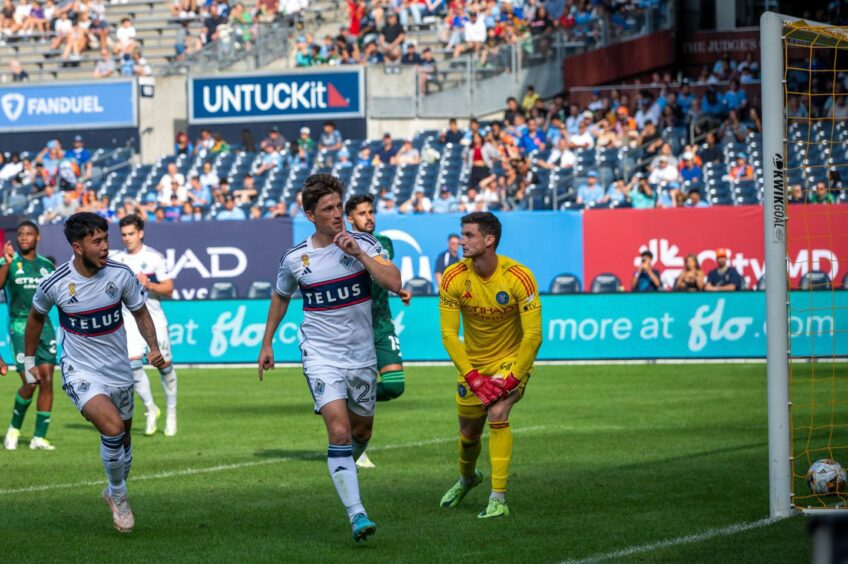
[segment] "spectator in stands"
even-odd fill
[[[288,211],[288,215],[293,218],[303,213],[302,195],[302,191],[298,190],[295,195],[295,199],[294,200],[289,207]]]
[[[319,139],[318,148],[322,150],[326,150],[337,151],[343,148],[343,139],[341,134],[332,121],[326,121],[323,126],[323,131]]]
[[[163,212],[163,221],[169,223],[179,222],[182,214],[182,209],[183,207],[179,200],[178,196],[175,194],[171,194],[170,203],[160,208]]]
[[[120,25],[115,33],[116,39],[113,50],[114,55],[124,55],[131,54],[137,45],[136,39],[137,33],[130,18],[125,17],[121,19]]]
[[[133,52],[129,62],[125,62],[122,68],[122,74],[126,76],[152,76],[152,68],[147,61],[142,55],[141,50],[137,48]],[[130,72],[126,72],[128,68]]]
[[[54,210],[58,209],[63,200],[63,195],[57,192],[54,186],[50,185],[47,185],[41,198],[42,208],[47,212],[54,212]],[[50,219],[56,219],[54,217]]]
[[[385,57],[391,61],[395,61],[399,59],[401,55],[401,49],[405,39],[404,28],[399,22],[397,13],[392,12],[388,15],[387,24],[382,30],[380,36],[380,50]]]
[[[439,214],[456,211],[457,207],[457,200],[450,190],[447,186],[442,186],[437,199],[432,202],[431,212]]]
[[[212,162],[205,161],[202,166],[202,172],[199,178],[201,185],[211,190],[217,189],[220,182],[220,178],[213,168]]]
[[[414,43],[410,42],[406,44],[406,51],[401,58],[401,64],[408,65],[417,65],[421,64],[422,60],[421,56],[416,51],[416,47]]]
[[[179,131],[175,138],[174,151],[175,155],[194,155],[194,146],[190,141],[188,135],[183,131]]]
[[[598,204],[604,202],[605,193],[603,188],[598,181],[598,173],[594,170],[590,170],[587,174],[586,182],[579,187],[577,192],[576,203],[586,206],[593,204]]]
[[[63,199],[61,204],[53,209],[54,215],[48,212],[48,221],[51,221],[55,219],[66,219],[75,213],[76,213],[79,206],[79,201],[75,193],[71,191],[67,191],[63,193]]]
[[[610,184],[602,201],[606,203],[618,205],[625,205],[630,203],[629,192],[629,187],[623,179],[616,179]]]
[[[536,102],[539,98],[539,95],[536,91],[534,85],[528,85],[524,96],[521,103],[521,108],[525,114],[531,110],[535,106]]]
[[[682,156],[682,162],[680,170],[680,180],[685,183],[687,182],[692,186],[698,187],[702,185],[703,181],[703,173],[700,167],[695,164],[695,155],[691,152],[684,152]]]
[[[418,68],[419,92],[427,93],[427,85],[432,83],[440,87],[441,83],[438,78],[438,71],[437,64],[429,47],[425,47],[422,52],[421,59]]]
[[[266,147],[270,145],[272,149],[279,152],[285,148],[286,142],[285,138],[281,135],[278,126],[272,126],[269,130],[268,136],[260,142],[260,149],[264,151]]]
[[[524,111],[519,105],[517,99],[514,97],[509,97],[507,100],[507,107],[504,112],[503,121],[510,125],[515,125],[515,117],[518,115],[524,116]],[[574,107],[580,109],[575,104]]]
[[[311,131],[309,127],[301,127],[299,136],[297,142],[297,146],[303,149],[307,153],[311,153],[315,150],[316,146],[315,141],[311,137]]]
[[[283,160],[281,154],[274,149],[273,145],[266,145],[259,164],[253,172],[256,176],[261,176],[269,171],[281,168]]]
[[[276,202],[272,200],[268,200],[266,203],[268,210],[265,215],[266,218],[278,218],[287,216],[287,211],[285,202],[283,201]]]
[[[741,152],[736,155],[735,164],[730,169],[726,179],[732,181],[746,181],[754,179],[753,169],[747,161],[747,153]]]
[[[686,207],[700,208],[709,207],[710,205],[707,201],[703,200],[701,193],[699,189],[693,187],[688,191],[687,195],[687,199],[685,203]]]
[[[161,202],[168,203],[170,202],[170,192],[175,183],[178,187],[185,185],[185,176],[179,172],[175,163],[172,162],[167,165],[165,174],[161,177],[156,189],[159,195],[157,199]]]
[[[376,212],[379,214],[397,214],[398,212],[395,202],[396,198],[388,188],[382,187],[379,191],[377,202]]]
[[[579,124],[577,134],[569,136],[570,145],[572,149],[583,149],[587,150],[593,148],[595,141],[590,131],[589,126],[588,119],[584,118]]]
[[[196,154],[203,156],[207,154],[207,152],[211,150],[215,142],[215,141],[210,130],[206,128],[200,130],[200,135],[195,145],[194,150]]]
[[[57,174],[60,162],[64,157],[64,152],[60,142],[56,139],[48,141],[45,147],[39,153],[33,161],[37,164],[42,164],[45,171],[50,179],[54,178]]]
[[[117,67],[108,49],[104,47],[100,51],[100,58],[96,63],[93,75],[96,78],[109,78],[115,76],[117,72]]]
[[[482,194],[474,187],[469,187],[465,194],[464,194],[459,197],[458,211],[466,213],[477,211],[487,211],[486,203]]]
[[[359,62],[362,64],[380,64],[384,62],[385,58],[382,52],[379,51],[376,41],[369,41],[361,53]]]
[[[720,248],[716,250],[716,256],[717,268],[709,272],[707,276],[707,282],[705,286],[705,291],[735,291],[742,290],[744,285],[744,280],[734,267],[727,265],[729,252],[724,248]]]
[[[668,186],[675,188],[679,185],[679,173],[676,167],[670,165],[668,155],[660,155],[658,162],[658,166],[651,171],[648,180],[649,184]]]
[[[202,210],[206,210],[212,202],[212,187],[202,184],[200,177],[196,173],[191,175],[189,188],[186,194],[187,202],[194,208],[199,208]],[[216,183],[215,188],[218,188],[219,183]]]
[[[734,78],[730,80],[728,90],[726,90],[723,96],[723,101],[724,105],[727,110],[734,110],[741,111],[746,109],[748,103],[746,91],[741,88],[738,80]]]
[[[414,147],[411,139],[408,138],[404,140],[402,145],[394,157],[391,158],[391,164],[398,165],[418,165],[421,161],[420,152]]]
[[[13,82],[25,82],[29,81],[29,74],[26,70],[22,68],[20,61],[17,59],[11,59],[9,64],[10,68],[10,73]]]
[[[631,182],[629,192],[632,207],[636,209],[648,209],[656,207],[657,203],[656,193],[646,177],[641,173],[637,173]]]
[[[73,159],[76,163],[81,173],[81,178],[91,178],[93,170],[92,156],[90,151],[85,148],[83,139],[80,135],[76,135],[73,139],[73,148],[65,152],[65,157]]]
[[[836,195],[830,191],[826,182],[821,180],[816,182],[814,190],[810,193],[809,202],[812,204],[835,204],[837,201]]]
[[[483,49],[487,34],[485,21],[476,11],[472,10],[468,12],[468,18],[464,21],[463,32],[462,34],[463,40],[455,45],[453,53],[453,58],[458,58],[464,53],[469,52],[473,55],[479,55]],[[481,64],[485,64],[485,60],[481,60]]]
[[[202,31],[206,38],[206,43],[210,43],[218,39],[218,28],[227,25],[227,20],[226,16],[220,13],[219,4],[213,3],[209,7],[209,15],[204,21]]]
[[[440,287],[444,271],[450,266],[460,260],[459,256],[460,236],[452,233],[447,238],[448,245],[447,249],[436,256],[434,262],[434,275],[437,292]]]
[[[661,287],[660,273],[652,267],[653,255],[650,250],[644,250],[641,254],[641,259],[639,267],[634,274],[631,284],[631,290],[634,292],[653,292],[658,291]]]
[[[566,136],[562,136],[559,140],[558,144],[551,152],[546,162],[538,160],[535,162],[540,167],[548,169],[572,169],[576,163],[576,157],[569,147],[569,141]]]
[[[464,138],[464,134],[459,128],[457,120],[455,118],[451,118],[448,125],[448,129],[445,134],[445,142],[453,144],[460,144]]]
[[[222,221],[243,220],[247,218],[243,210],[235,205],[235,200],[233,195],[228,195],[225,197],[224,208],[216,214],[215,219]]]
[[[213,135],[213,144],[210,153],[215,154],[226,152],[230,151],[230,146],[228,142],[224,139],[223,135],[219,132],[215,132]]]
[[[720,124],[726,112],[726,107],[723,100],[714,87],[710,87],[705,93],[700,103],[700,111],[703,116],[708,119],[707,125],[708,129],[712,129]]]
[[[257,198],[259,193],[255,184],[255,178],[248,173],[243,179],[241,188],[233,191],[233,192],[237,205],[252,204]]]
[[[397,153],[398,149],[394,147],[393,141],[390,133],[386,132],[383,136],[381,147],[374,153],[373,164],[376,166],[380,164],[387,165],[391,164],[391,160]]]
[[[416,187],[410,199],[403,203],[400,207],[400,213],[405,214],[416,214],[429,213],[432,208],[432,202],[424,193],[424,189],[421,187]]]
[[[530,153],[536,151],[544,151],[546,147],[546,142],[547,140],[544,131],[538,126],[537,121],[533,118],[527,119],[527,126],[524,130],[521,137],[520,144],[525,153]]]
[[[722,151],[714,132],[708,132],[705,137],[705,143],[698,152],[704,164],[721,161],[722,155]]]
[[[705,275],[699,264],[697,257],[693,254],[689,254],[685,258],[684,270],[680,275],[675,283],[674,287],[674,291],[696,292],[704,290],[705,284]]]
[[[789,192],[788,203],[791,204],[802,204],[806,202],[803,186],[799,183],[795,183],[790,186]]]
[[[747,137],[749,130],[748,126],[739,119],[739,112],[736,110],[729,110],[727,119],[722,124],[719,130],[719,137],[728,142],[744,143]]]
[[[23,170],[23,164],[18,153],[14,152],[10,156],[9,160],[0,169],[0,180],[11,181],[19,176]]]
[[[500,155],[496,147],[487,139],[485,139],[478,133],[473,134],[471,146],[466,150],[465,159],[470,168],[469,182],[469,186],[477,187],[483,181],[492,175],[491,170]]]

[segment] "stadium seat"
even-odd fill
[[[215,282],[212,287],[209,294],[209,299],[215,300],[232,299],[237,299],[237,287],[231,282]]]
[[[271,283],[266,281],[257,281],[259,280],[253,282],[249,288],[247,295],[247,299],[267,299],[271,298],[273,290]]]
[[[433,295],[433,287],[431,282],[425,278],[415,277],[406,282],[403,288],[411,292],[413,296],[424,296]]]
[[[615,274],[609,273],[603,273],[598,275],[593,279],[590,290],[591,293],[611,293],[620,292],[622,285],[620,279]]]
[[[581,286],[580,279],[576,276],[569,273],[565,273],[557,276],[553,279],[549,290],[551,294],[564,294],[581,293]]]
[[[824,290],[831,290],[831,281],[829,277],[826,273],[819,271],[810,271],[802,276],[799,285],[799,290],[811,290],[815,291]]]

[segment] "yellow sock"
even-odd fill
[[[471,439],[461,434],[458,442],[460,475],[465,479],[470,481],[473,478],[476,467],[476,462],[481,450],[481,445],[479,437]]]
[[[505,493],[506,489],[512,453],[513,439],[513,435],[508,421],[489,421],[490,432],[489,441],[489,452],[492,470],[492,492]]]

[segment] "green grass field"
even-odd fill
[[[137,525],[131,536],[113,531],[110,512],[99,496],[105,480],[99,456],[99,438],[58,388],[50,436],[56,452],[29,451],[27,443],[34,424],[34,413],[28,414],[18,451],[0,451],[0,559],[22,561],[267,561],[468,562],[472,559],[533,562],[578,560],[643,547],[612,560],[631,562],[804,562],[810,551],[803,516],[732,534],[711,537],[709,531],[758,521],[768,516],[765,365],[661,365],[657,366],[540,366],[512,417],[515,445],[508,497],[512,517],[494,522],[475,519],[485,503],[488,488],[475,489],[457,510],[444,511],[437,505],[442,494],[456,480],[454,374],[449,367],[408,367],[406,394],[394,402],[379,405],[370,455],[378,468],[359,471],[364,503],[380,529],[367,543],[356,545],[326,470],[326,436],[320,418],[311,413],[309,392],[298,369],[277,369],[261,384],[251,369],[180,370],[180,432],[175,438],[134,436],[135,463],[128,487]],[[18,379],[14,373],[0,380],[0,426],[6,427]],[[705,539],[664,545],[657,543],[708,532]],[[485,441],[480,465],[488,478],[489,466]],[[151,378],[158,401],[162,396],[157,377]],[[838,378],[845,383],[848,369],[840,365]]]

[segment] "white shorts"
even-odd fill
[[[76,372],[74,377],[63,384],[62,388],[81,413],[85,404],[96,395],[104,395],[108,397],[119,411],[122,420],[126,421],[133,417],[134,409],[134,386],[110,386],[88,378],[83,374]]]
[[[344,368],[322,365],[304,366],[304,371],[314,402],[315,413],[319,413],[323,406],[332,401],[345,399],[349,410],[361,416],[373,416],[375,411],[376,397],[376,387],[378,372],[376,365],[359,368]]]
[[[148,347],[146,342],[139,332],[135,323],[125,323],[128,345],[128,358],[142,358],[148,351]],[[160,350],[166,362],[172,362],[172,354],[171,347],[167,325],[163,325],[155,324],[157,339]]]

